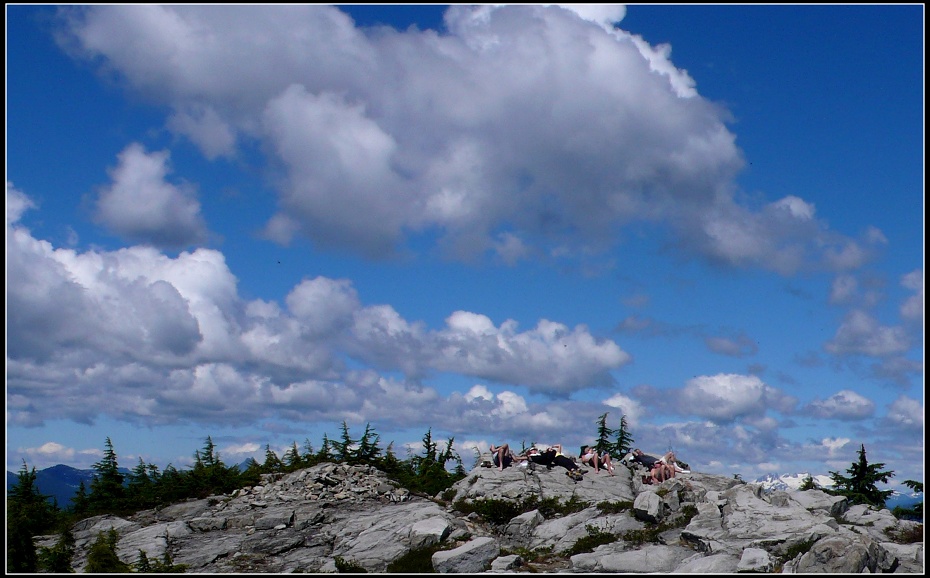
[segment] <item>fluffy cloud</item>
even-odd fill
[[[622,416],[626,416],[627,422],[631,428],[639,426],[641,421],[645,416],[645,409],[641,403],[634,399],[623,394],[615,394],[602,402],[608,406],[617,408]],[[618,419],[614,427],[619,427],[619,419]]]
[[[923,320],[923,304],[924,298],[923,275],[922,270],[916,270],[901,277],[901,285],[906,288],[914,292],[901,306],[900,311],[901,317],[906,320],[918,322]]]
[[[168,165],[169,155],[167,151],[147,153],[140,144],[131,144],[118,155],[119,164],[109,171],[113,183],[102,189],[96,202],[96,218],[100,224],[129,240],[143,242],[166,248],[177,248],[198,244],[206,239],[206,229],[200,211],[200,206],[189,186],[176,186],[164,181],[169,169]]]
[[[631,359],[614,341],[594,337],[583,325],[573,328],[545,319],[531,329],[519,332],[515,321],[505,320],[499,327],[482,314],[456,310],[438,331],[404,319],[389,305],[364,306],[350,281],[320,277],[302,280],[285,298],[286,308],[268,301],[243,302],[221,252],[200,249],[171,258],[150,247],[131,247],[112,252],[59,249],[33,238],[27,230],[13,223],[7,230],[8,288],[8,415],[12,424],[37,424],[54,415],[89,423],[105,412],[150,424],[194,420],[206,423],[237,423],[275,415],[339,420],[344,415],[383,415],[377,404],[406,400],[396,419],[422,420],[427,406],[437,400],[435,391],[416,384],[423,376],[447,372],[528,387],[531,391],[557,397],[613,383],[609,373]],[[530,411],[524,399],[510,390],[497,394],[491,415],[549,424],[544,413]],[[348,370],[349,360],[375,371],[402,371],[410,381],[384,380],[373,373]],[[31,201],[10,186],[6,192],[14,207],[27,207]]]
[[[852,310],[846,317],[836,333],[833,339],[824,345],[825,350],[835,355],[858,354],[876,357],[882,357],[906,352],[910,346],[907,334],[903,328],[899,327],[881,326],[875,318],[861,310]]]
[[[859,420],[872,416],[875,410],[875,403],[853,391],[843,390],[824,400],[814,400],[805,408],[805,412],[820,418],[847,420]]]
[[[778,395],[776,391],[763,383],[758,377],[734,374],[720,374],[712,376],[699,376],[688,381],[678,396],[679,400],[677,405],[682,414],[689,414],[721,422],[728,422],[739,418],[756,417],[763,415]]]
[[[838,304],[847,303],[855,296],[858,288],[858,281],[851,275],[839,275],[834,280],[831,287],[830,298],[829,296],[830,303]]]
[[[7,227],[19,221],[23,213],[31,208],[35,208],[35,203],[23,193],[15,188],[11,182],[6,181],[6,219]]]
[[[615,26],[626,14],[623,6],[452,5],[445,14],[447,33],[379,28],[364,32],[334,6],[77,6],[62,10],[58,38],[74,57],[90,59],[116,75],[128,88],[171,109],[166,127],[193,140],[208,158],[235,156],[240,139],[257,139],[287,174],[278,187],[280,211],[267,222],[265,235],[284,244],[301,235],[320,245],[351,249],[373,258],[401,251],[410,234],[435,233],[446,254],[468,260],[491,252],[508,264],[537,254],[588,255],[615,243],[617,227],[636,221],[665,223],[680,236],[682,248],[733,266],[756,266],[789,273],[811,264],[849,270],[868,258],[867,244],[836,236],[814,218],[814,205],[792,195],[753,212],[733,201],[734,178],[744,164],[724,110],[700,97],[689,74],[673,65],[670,45],[653,46]],[[100,204],[101,219],[120,234],[165,243],[184,244],[203,237],[195,202],[189,192],[163,182],[166,158],[129,149]],[[155,211],[118,211],[144,193]],[[164,226],[169,213],[180,218],[168,235]]]
[[[918,433],[923,431],[924,425],[924,408],[922,402],[903,395],[898,398],[889,406],[885,421],[889,423],[893,428],[900,428],[909,431]]]

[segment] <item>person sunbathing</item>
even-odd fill
[[[663,458],[659,458],[646,454],[637,448],[633,450],[633,455],[632,462],[638,463],[646,467],[652,477],[644,476],[644,483],[653,483],[657,484],[675,476],[675,468],[667,463],[662,459],[668,460],[668,453]]]
[[[511,466],[515,458],[508,444],[505,443],[499,446],[490,445],[489,451],[491,452],[493,465],[498,467],[500,472],[507,467]]]
[[[582,448],[580,460],[582,464],[592,466],[597,474],[599,473],[601,465],[605,466],[611,476],[614,476],[614,470],[609,453],[605,452],[599,455],[593,446],[583,446]]]

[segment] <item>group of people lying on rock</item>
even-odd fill
[[[690,473],[690,471],[683,468],[678,464],[674,452],[669,451],[666,454],[659,458],[646,454],[641,449],[635,449],[622,459],[622,461],[629,464],[639,464],[645,467],[649,471],[649,475],[644,475],[642,479],[643,483],[648,484],[658,484],[668,479],[675,477],[676,473]]]
[[[487,467],[497,467],[500,471],[516,462],[543,465],[550,469],[557,465],[565,468],[567,475],[577,482],[585,472],[573,458],[565,455],[561,444],[554,444],[542,450],[534,446],[530,447],[521,454],[514,454],[507,443],[497,446],[491,445],[489,449],[492,457],[492,462],[483,464]],[[646,454],[639,449],[635,449],[620,461],[631,466],[638,463],[649,471],[649,476],[643,476],[643,484],[658,484],[670,478],[675,477],[676,473],[690,473],[678,464],[672,451],[659,458]],[[582,464],[592,467],[597,474],[602,468],[607,470],[610,476],[615,475],[612,460],[608,452],[598,453],[593,446],[582,446],[580,460]]]

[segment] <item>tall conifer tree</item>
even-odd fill
[[[879,507],[884,507],[886,499],[892,494],[891,490],[883,491],[878,489],[876,485],[880,481],[886,483],[894,475],[894,471],[880,471],[886,465],[882,463],[869,464],[866,457],[866,451],[863,444],[861,444],[858,461],[853,463],[846,471],[849,475],[845,476],[834,471],[829,472],[834,482],[833,493],[847,496],[851,504],[866,504]]]

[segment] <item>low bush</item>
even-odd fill
[[[598,546],[615,542],[619,539],[618,535],[603,530],[593,525],[586,525],[587,535],[577,540],[573,546],[562,553],[568,557],[581,553],[591,552]]]
[[[794,559],[800,555],[807,553],[812,547],[817,540],[813,539],[801,542],[789,546],[781,556],[782,562],[787,562]]]
[[[604,501],[597,504],[597,508],[603,513],[608,514],[615,514],[630,510],[633,508],[633,502],[629,501],[616,501],[612,502],[608,501]]]
[[[657,524],[649,524],[644,528],[637,530],[630,530],[620,536],[625,541],[638,545],[648,542],[653,543],[659,543],[659,537],[662,533],[675,528],[684,527],[688,525],[693,517],[697,515],[698,511],[694,505],[689,504],[682,507],[676,516],[667,519]]]
[[[909,525],[903,529],[887,528],[885,530],[885,534],[889,536],[894,542],[901,544],[907,544],[923,542],[923,524],[919,524],[915,525]]]
[[[348,561],[337,555],[334,559],[336,568],[339,573],[367,573],[367,570],[353,561]]]
[[[436,544],[411,550],[402,556],[389,563],[386,569],[386,573],[435,573],[431,560],[434,553],[445,549],[452,548],[451,544]]]
[[[531,496],[517,502],[492,498],[468,501],[464,499],[457,500],[453,505],[455,509],[466,514],[477,513],[489,523],[497,525],[502,525],[507,523],[515,517],[533,510],[539,510],[542,515],[548,519],[558,515],[565,515],[581,511],[590,505],[574,496],[565,502],[561,502],[555,497],[541,500],[536,496]]]

